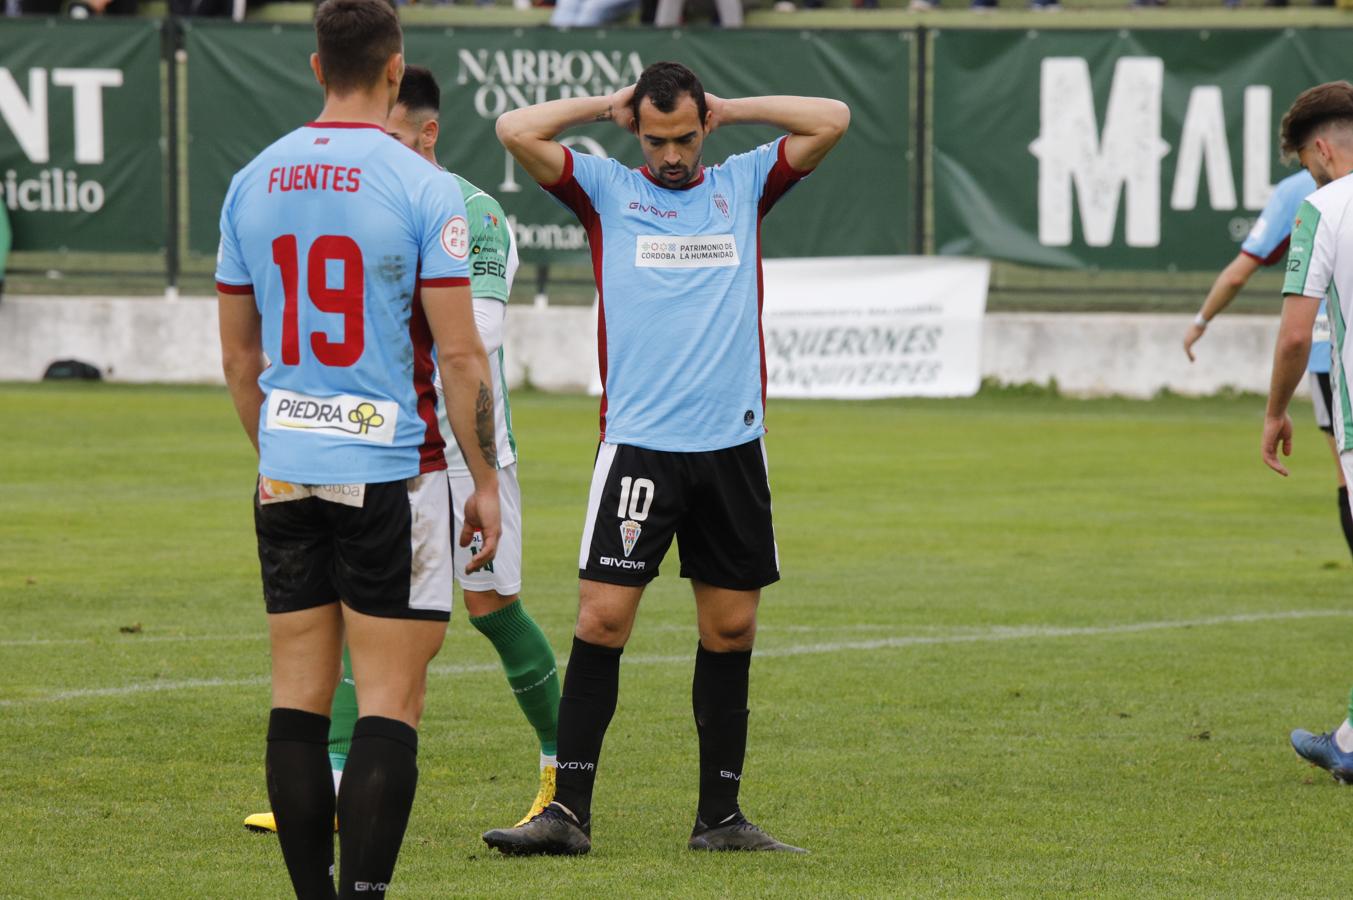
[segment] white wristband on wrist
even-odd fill
[[[1206,328],[1209,322],[1209,319],[1205,317],[1200,310],[1194,317],[1193,324],[1201,328]]]

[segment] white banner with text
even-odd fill
[[[984,260],[923,257],[868,257],[765,260],[763,323],[769,396],[774,397],[855,399],[910,396],[972,396],[980,386],[982,330],[991,264]]]

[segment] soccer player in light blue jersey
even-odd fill
[[[689,847],[712,850],[793,850],[745,819],[737,803],[747,736],[749,670],[760,590],[780,578],[764,447],[765,357],[761,329],[760,222],[779,199],[819,164],[848,128],[850,110],[837,100],[796,97],[719,98],[705,92],[694,72],[677,63],[655,63],[633,85],[609,97],[558,100],[508,112],[498,119],[498,137],[528,173],[576,215],[587,231],[600,304],[598,340],[602,384],[600,436],[579,558],[580,608],[560,703],[556,801],[521,827],[487,832],[485,842],[507,854],[578,854],[590,851],[590,802],[602,741],[617,702],[619,661],[646,585],[654,578],[674,536],[679,538],[681,574],[693,583],[699,635],[692,692],[700,760],[698,809]],[[607,159],[572,152],[555,138],[571,126],[607,119],[637,135],[647,166],[636,170]],[[702,165],[703,141],[713,129],[743,123],[770,124],[789,134],[712,166]]]
[[[1209,322],[1225,309],[1259,268],[1279,264],[1286,259],[1294,220],[1301,204],[1318,186],[1310,173],[1303,169],[1279,182],[1234,259],[1219,273],[1193,322],[1185,332],[1184,349],[1191,362],[1195,360],[1193,347],[1204,335]],[[1324,432],[1334,458],[1337,483],[1337,509],[1342,531],[1349,549],[1353,554],[1353,518],[1344,474],[1335,442],[1332,413],[1331,360],[1330,326],[1326,301],[1321,301],[1312,335],[1307,371],[1316,424]]]
[[[466,205],[469,224],[470,278],[476,326],[493,368],[494,420],[502,531],[494,561],[476,570],[472,563],[480,542],[476,533],[469,546],[453,548],[455,579],[460,583],[470,624],[487,637],[500,656],[511,692],[539,740],[539,787],[533,803],[518,825],[537,814],[553,799],[559,680],[553,649],[520,597],[522,573],[522,504],[517,475],[517,443],[513,433],[503,349],[506,309],[519,261],[511,228],[498,201],[458,175],[446,171],[445,177],[456,181]],[[407,64],[396,103],[385,125],[388,134],[439,167],[436,152],[441,91],[430,69]],[[344,672],[332,705],[329,753],[336,783],[340,783],[358,711],[347,653]],[[446,417],[444,404],[439,404],[439,423],[445,442],[455,532],[463,528],[463,509],[475,491],[471,472],[459,451]],[[275,816],[267,812],[251,814],[243,824],[253,831],[276,831]]]
[[[234,176],[224,202],[216,274],[224,371],[239,418],[260,456],[254,511],[272,653],[272,702],[266,752],[267,784],[284,859],[297,897],[383,897],[392,877],[417,782],[416,753],[427,666],[442,644],[452,591],[451,507],[432,375],[435,341],[451,426],[472,474],[476,492],[466,504],[462,546],[479,530],[483,547],[472,568],[492,562],[500,532],[490,373],[472,314],[467,213],[456,181],[385,134],[384,124],[397,95],[404,67],[399,22],[387,0],[326,0],[314,13],[318,48],[310,63],[326,94],[320,118],[276,141]],[[340,792],[336,799],[327,752],[329,716],[346,636],[360,708]],[[334,893],[332,829],[336,811],[340,827],[339,891]]]

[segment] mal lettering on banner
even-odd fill
[[[1301,90],[1321,82],[1346,78],[1349,29],[1108,30],[948,30],[933,33],[932,174],[936,253],[983,256],[1040,266],[1162,271],[1212,271],[1236,254],[1277,181],[1296,170],[1279,159],[1276,134],[1283,113]]]

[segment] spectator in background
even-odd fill
[[[607,24],[627,14],[635,7],[637,0],[556,0],[549,24],[556,27],[593,27]]]
[[[205,17],[229,17],[236,21],[243,21],[249,3],[244,0],[170,0],[170,11],[174,14],[180,16]],[[253,4],[258,5],[257,0]]]
[[[658,0],[654,21],[654,26],[666,28],[676,27],[682,24],[685,0]],[[727,28],[737,28],[743,26],[743,15],[742,0],[714,0],[717,25]]]
[[[1028,6],[1032,11],[1059,12],[1063,8],[1058,0],[1030,0]],[[908,8],[912,11],[928,11],[940,8],[940,0],[910,0]],[[997,7],[997,0],[972,0],[970,7],[973,11],[982,12],[994,11]],[[878,0],[872,0],[876,4]]]
[[[129,16],[137,14],[138,0],[72,0],[66,6],[66,14],[73,19],[87,19],[95,16],[112,15],[125,15]]]

